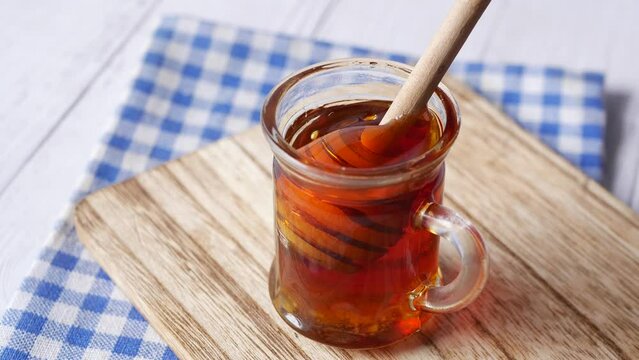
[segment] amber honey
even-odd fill
[[[442,201],[444,171],[441,165],[401,186],[394,185],[340,190],[309,186],[290,174],[276,161],[274,165],[277,254],[271,272],[270,291],[275,307],[289,325],[314,340],[343,347],[369,348],[387,345],[417,331],[429,315],[412,308],[410,298],[426,285],[437,281],[438,267],[438,237],[412,226],[415,210],[425,203]],[[362,144],[361,134],[368,127],[377,125],[389,105],[385,100],[329,104],[303,113],[288,129],[284,137],[297,151],[299,159],[304,163],[337,173],[346,168],[374,168],[403,163],[428,151],[442,137],[442,125],[435,113],[427,112],[413,121],[410,129],[401,135],[393,145],[381,153],[372,151]]]

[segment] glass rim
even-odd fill
[[[342,183],[346,181],[359,181],[365,186],[376,185],[387,185],[411,178],[414,172],[428,170],[432,164],[438,164],[448,151],[454,142],[459,132],[461,121],[459,107],[451,92],[441,81],[432,97],[437,96],[447,109],[446,122],[442,135],[436,144],[427,151],[411,159],[394,164],[370,168],[330,167],[321,167],[309,162],[302,161],[296,150],[288,144],[278,129],[277,122],[277,111],[279,102],[290,89],[303,80],[320,72],[324,71],[357,66],[368,66],[372,68],[388,69],[408,76],[414,67],[403,63],[389,60],[356,57],[332,60],[316,63],[301,69],[284,78],[272,89],[265,99],[261,114],[261,127],[276,159],[288,169],[292,170],[306,178],[312,178],[322,183]],[[454,116],[449,116],[448,112],[452,108]]]

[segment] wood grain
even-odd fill
[[[76,224],[80,238],[117,284],[180,357],[185,359],[270,357],[275,358],[415,358],[631,358],[639,352],[639,219],[634,213],[547,148],[530,137],[505,116],[458,82],[447,78],[448,85],[460,101],[464,129],[449,159],[446,202],[472,219],[486,237],[492,261],[490,282],[478,301],[459,313],[436,317],[420,334],[397,346],[373,351],[349,351],[323,346],[298,335],[281,321],[272,307],[267,291],[267,276],[274,252],[271,165],[271,156],[259,128],[219,142],[124,182],[90,195],[76,207]]]

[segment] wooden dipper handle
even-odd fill
[[[366,129],[362,135],[362,142],[368,148],[374,151],[379,152],[391,145],[396,138],[409,128],[413,120],[426,109],[428,101],[477,22],[490,2],[490,0],[457,0],[442,25],[434,36],[429,46],[422,55],[378,126]]]

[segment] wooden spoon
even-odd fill
[[[369,126],[364,129],[361,135],[361,142],[358,146],[362,146],[370,151],[371,156],[384,154],[385,150],[390,148],[400,137],[410,130],[415,121],[427,110],[427,103],[452,62],[491,0],[457,0],[427,49],[422,55],[378,126]],[[299,150],[321,162],[331,162],[335,154],[329,153],[329,149],[335,149],[340,151],[347,151],[340,129],[324,136],[318,141],[310,143]],[[352,149],[352,156],[362,157],[362,149]],[[370,163],[374,165],[374,159],[362,159],[359,163]]]

